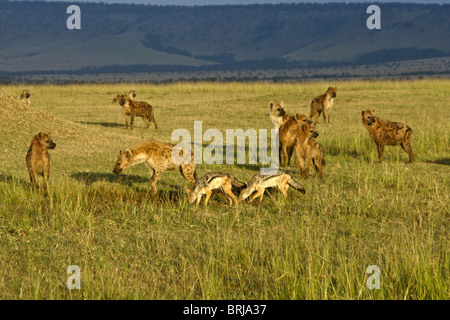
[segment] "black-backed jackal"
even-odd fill
[[[233,188],[237,189],[238,192],[246,185],[235,178],[233,175],[227,173],[217,172],[212,172],[204,175],[196,181],[191,190],[186,187],[187,197],[188,202],[192,204],[195,200],[197,207],[200,202],[203,195],[206,195],[205,202],[206,207],[208,202],[213,190],[220,189],[227,195],[230,203],[230,205],[237,204],[238,200],[233,192]]]
[[[240,194],[240,200],[244,200],[254,193],[256,190],[256,192],[250,199],[250,203],[259,196],[261,202],[266,188],[273,187],[277,187],[283,194],[286,199],[287,195],[287,191],[290,186],[304,194],[307,192],[300,184],[293,180],[290,174],[280,171],[276,172],[278,173],[266,175],[258,174],[252,177]]]

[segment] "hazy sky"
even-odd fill
[[[132,0],[128,1],[124,0],[51,0],[49,1],[68,2],[93,2],[116,3],[137,3],[142,4],[165,5],[214,5],[237,4],[252,4],[259,3],[257,4],[276,3],[307,3],[305,2],[314,3],[328,3],[332,2],[336,3],[343,2],[355,3],[362,2],[386,2],[409,3],[450,3],[450,0],[377,0],[373,1],[367,0],[300,0]],[[41,0],[26,0],[29,1],[43,1]]]

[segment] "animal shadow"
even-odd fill
[[[17,184],[21,186],[22,187],[30,187],[33,185],[28,181],[30,180],[25,181],[27,180],[20,179],[20,178],[9,175],[0,174],[0,182],[2,182],[10,184]]]
[[[134,183],[150,183],[150,178],[134,175],[119,175],[111,173],[98,173],[82,172],[78,172],[80,173],[75,173],[70,176],[76,179],[86,184],[86,185],[90,185],[96,182],[102,181],[114,183],[120,183],[125,185],[130,186]]]
[[[446,166],[450,165],[450,158],[442,158],[444,159],[440,159],[432,161],[431,160],[425,161],[428,163],[438,164],[443,165],[448,165]]]
[[[86,125],[98,125],[106,127],[125,127],[125,125],[123,124],[114,123],[110,122],[92,122],[82,121],[78,121],[78,123]]]

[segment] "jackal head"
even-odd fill
[[[242,189],[239,196],[239,200],[242,201],[246,199],[254,192],[254,188],[250,187],[245,187],[247,188]]]
[[[52,140],[50,134],[51,133],[45,133],[39,132],[35,137],[39,144],[43,147],[47,149],[53,149],[57,146],[56,145]]]
[[[132,162],[133,157],[132,153],[129,149],[125,149],[127,150],[119,151],[119,156],[116,162],[115,166],[112,173],[119,174],[124,170],[133,164],[133,160]]]
[[[197,186],[192,189],[188,188],[190,187],[185,186],[185,190],[187,195],[187,200],[189,203],[193,203],[197,198],[199,194],[200,190],[201,189]]]
[[[307,122],[302,125],[301,129],[305,135],[309,138],[317,138],[319,134],[315,131],[315,123],[311,121],[308,120]]]
[[[366,124],[370,126],[375,124],[376,120],[375,113],[376,112],[375,109],[371,109],[373,110],[365,110],[361,111],[362,120],[363,124]]]

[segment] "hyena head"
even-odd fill
[[[302,125],[302,131],[305,133],[308,138],[317,138],[319,134],[315,131],[315,123],[311,121],[307,121],[306,123]]]
[[[136,97],[136,91],[134,90],[130,90],[128,94],[128,97],[132,99]]]
[[[375,109],[371,109],[373,110],[365,110],[361,111],[362,120],[363,124],[366,124],[370,126],[375,124],[376,120],[375,113]]]
[[[309,118],[305,115],[298,113],[296,113],[294,117],[296,121],[300,124],[307,123],[309,120]]]
[[[56,145],[52,140],[50,134],[51,133],[45,133],[39,132],[36,136],[37,141],[38,141],[41,146],[47,149],[53,149],[57,146]]]
[[[337,95],[337,87],[329,87],[327,91],[327,95],[332,96],[330,97],[335,98]]]
[[[30,98],[31,94],[31,90],[25,89],[24,89],[22,93],[22,96],[25,98]]]
[[[113,100],[113,102],[117,102],[121,105],[124,105],[127,100],[128,96],[123,94],[118,94]]]
[[[132,153],[129,149],[125,149],[127,150],[119,151],[119,156],[116,162],[115,166],[112,173],[119,174],[124,170],[128,168],[132,163],[132,157],[133,159]]]
[[[269,104],[270,109],[271,113],[278,117],[283,117],[286,113],[284,109],[284,104],[282,100],[280,103],[275,103],[271,101]]]

